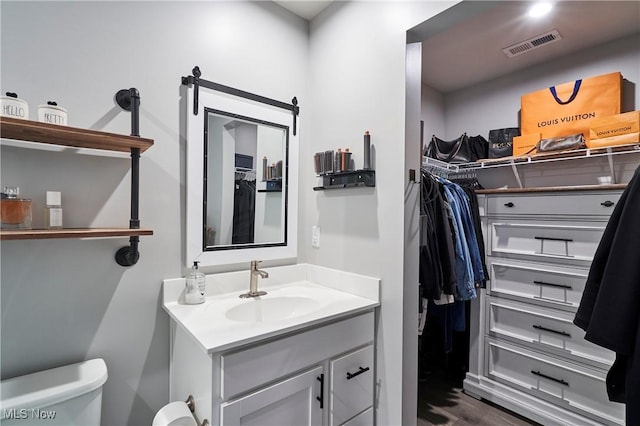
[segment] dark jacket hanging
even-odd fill
[[[238,179],[235,182],[232,239],[232,244],[253,243],[254,241],[255,207],[255,181],[250,181]]]
[[[586,331],[585,339],[616,352],[616,359],[607,376],[607,390],[611,401],[626,402],[626,424],[631,425],[640,425],[640,218],[640,168],[639,166],[616,206],[611,216],[593,260],[580,305],[574,320],[575,324]]]

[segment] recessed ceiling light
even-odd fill
[[[535,18],[543,16],[550,12],[552,8],[552,4],[548,2],[537,2],[530,7],[528,14],[530,17]]]

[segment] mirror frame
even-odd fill
[[[213,266],[247,262],[254,260],[267,260],[293,258],[297,257],[298,187],[298,168],[299,146],[297,133],[292,131],[292,112],[248,99],[223,93],[200,88],[198,95],[198,115],[193,115],[194,93],[193,86],[187,89],[186,164],[186,252],[185,264],[188,268],[195,260],[199,261],[201,266]],[[211,250],[204,250],[204,151],[205,147],[204,120],[208,115],[204,108],[220,110],[232,114],[249,117],[277,124],[288,129],[288,174],[285,204],[286,225],[285,234],[285,241],[267,245],[263,244],[244,244],[237,247],[225,245],[223,249]],[[297,116],[297,127],[301,120]]]

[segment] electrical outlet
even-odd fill
[[[317,226],[312,226],[312,239],[311,243],[312,247],[320,248],[320,228]]]

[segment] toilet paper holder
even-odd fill
[[[185,402],[187,406],[192,414],[198,426],[210,426],[209,420],[205,419],[201,423],[195,413],[195,401],[192,395],[189,395],[186,401]]]

